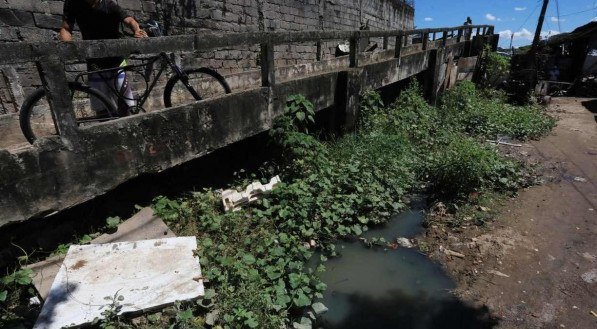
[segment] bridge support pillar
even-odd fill
[[[432,50],[429,54],[429,59],[427,72],[427,76],[425,82],[425,93],[427,98],[432,105],[436,105],[440,92],[440,87],[445,77],[445,69],[443,64],[444,62],[444,52],[441,48],[437,50]]]
[[[355,130],[359,114],[360,96],[363,90],[363,84],[362,80],[363,76],[363,69],[349,69],[351,70],[339,72],[335,98],[336,113],[340,118],[339,122],[341,126],[342,131],[347,132]]]

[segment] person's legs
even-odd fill
[[[89,86],[103,94],[111,101],[112,105],[116,106],[117,99],[114,91],[115,79],[112,78],[113,74],[109,72],[102,73],[93,73],[89,75]],[[91,95],[90,100],[91,109],[99,116],[112,116],[117,114],[115,113],[108,113],[108,109],[104,105],[97,97]]]
[[[133,93],[132,87],[131,87],[127,77],[126,71],[122,70],[119,70],[117,76],[117,89],[121,98],[119,101],[119,108],[118,108],[120,116],[126,116],[130,114],[130,108],[135,107],[136,105],[136,100]]]

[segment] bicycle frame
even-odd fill
[[[108,81],[101,73],[111,73],[116,75],[121,71],[135,71],[140,68],[144,69],[144,73],[140,73],[148,84],[148,86],[143,94],[138,98],[133,100],[137,101],[137,107],[142,109],[150,94],[152,92],[164,71],[168,67],[177,75],[194,98],[198,101],[202,99],[194,88],[190,85],[188,77],[181,68],[172,60],[168,54],[163,52],[156,56],[147,58],[147,62],[142,64],[128,65],[113,68],[84,72],[77,74],[74,81],[82,84],[84,77],[93,74],[99,74],[100,76],[109,87],[111,92],[115,94],[119,100],[128,100],[128,98],[123,95],[111,84]],[[153,80],[149,84],[151,73],[156,62],[160,61],[160,66]]]

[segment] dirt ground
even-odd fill
[[[499,319],[499,328],[597,328],[597,100],[573,98],[559,98],[552,101],[549,111],[560,119],[557,126],[549,136],[539,141],[522,143],[522,147],[500,146],[504,153],[537,165],[542,174],[543,184],[523,190],[514,198],[504,200],[493,209],[481,209],[488,212],[495,212],[494,220],[485,225],[451,229],[439,223],[433,224],[418,242],[426,244],[432,258],[440,262],[458,283],[457,294],[463,299],[479,306],[486,305],[492,314]],[[447,249],[463,255],[448,255]]]

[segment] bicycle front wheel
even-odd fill
[[[21,129],[27,140],[32,144],[36,139],[59,134],[48,101],[45,89],[39,88],[26,98],[19,113],[19,118]],[[102,93],[90,87],[78,84],[71,84],[70,86],[73,107],[77,124],[80,126],[90,125],[90,124],[114,119],[118,117],[115,105]]]
[[[231,89],[223,76],[211,69],[207,68],[200,68],[185,70],[184,72],[188,78],[188,86],[182,81],[180,76],[176,75],[169,80],[164,91],[164,104],[166,108],[188,104],[203,99],[215,98],[227,94],[231,93]],[[194,97],[188,87],[193,88],[200,98],[198,99]]]

